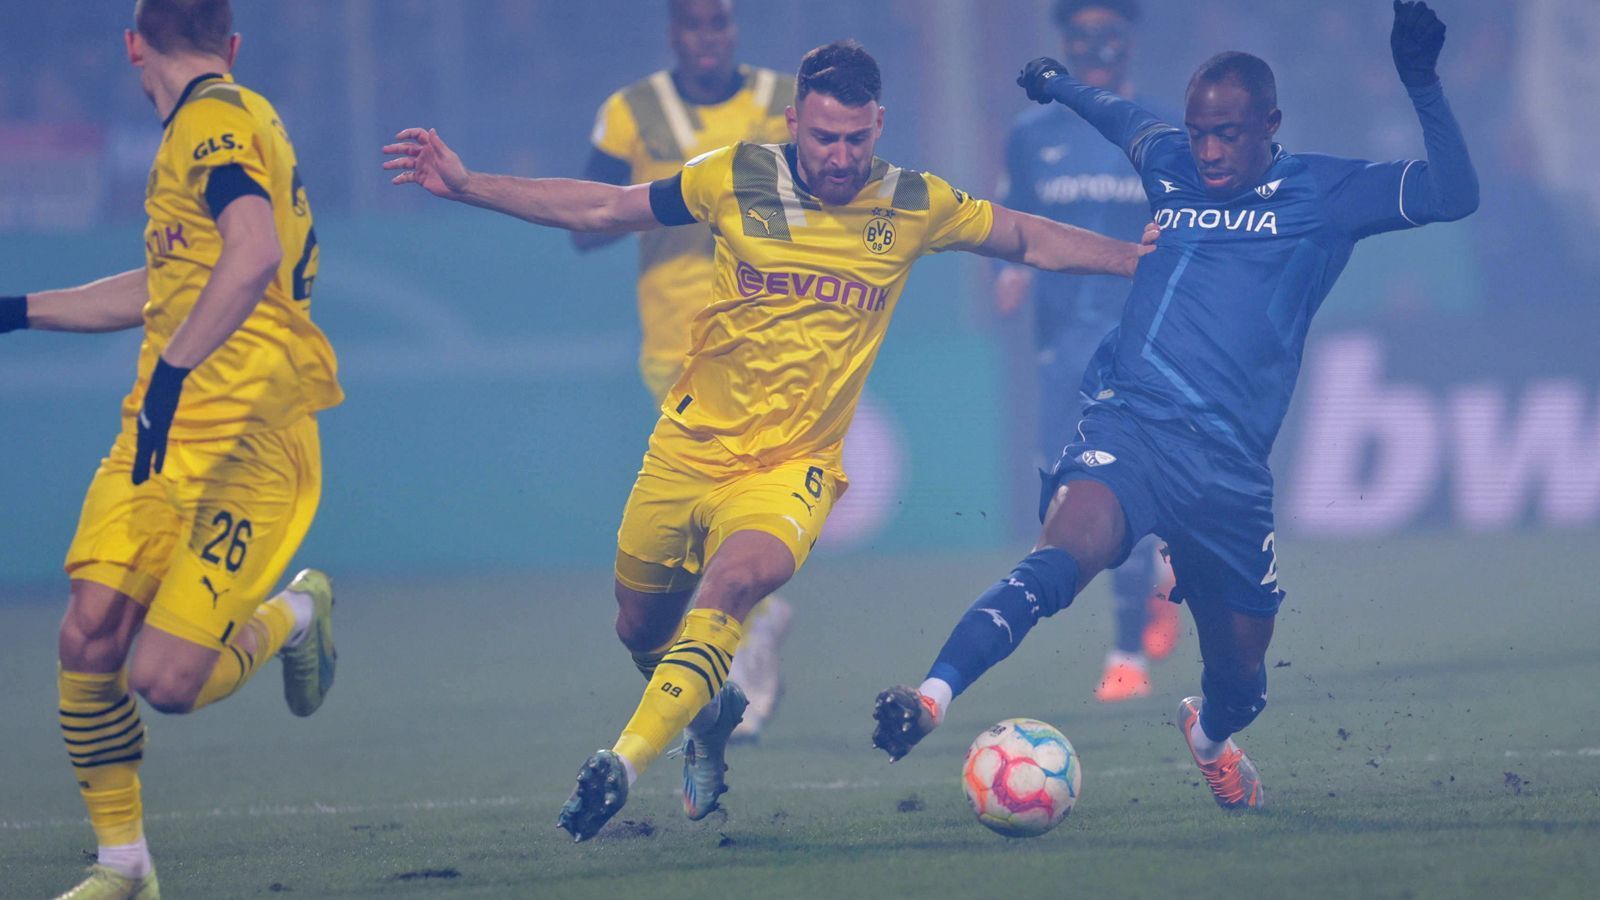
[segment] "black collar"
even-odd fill
[[[742,90],[745,83],[746,77],[742,67],[736,66],[731,78],[724,90],[707,102],[691,101],[685,94],[683,88],[683,83],[678,72],[674,70],[670,74],[673,85],[680,98],[686,103],[696,106],[709,106],[721,104],[731,99]]]
[[[184,88],[171,112],[162,123],[164,129],[169,126],[192,92],[204,81],[225,78],[221,73],[205,73],[191,80]]]
[[[795,143],[785,143],[782,148],[795,185],[803,193],[814,195],[805,182],[798,167],[797,152]]]

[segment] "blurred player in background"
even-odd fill
[[[788,138],[783,112],[793,100],[793,80],[774,71],[734,63],[737,34],[732,0],[669,0],[668,40],[677,62],[672,71],[659,71],[609,96],[599,111],[592,137],[593,149],[584,174],[587,180],[619,185],[643,183],[675,174],[689,159],[744,139],[756,143],[780,142]],[[712,231],[699,223],[640,233],[638,299],[642,337],[639,366],[646,387],[658,406],[681,374],[690,345],[690,321],[711,295],[714,276]],[[755,739],[772,715],[781,691],[779,650],[793,612],[783,599],[772,595],[757,606],[746,623],[744,639],[730,679],[744,689],[750,705],[734,739]],[[624,235],[572,232],[573,243],[581,252],[612,243]]]
[[[872,155],[883,123],[878,64],[854,41],[821,46],[804,56],[786,119],[792,144],[739,143],[696,157],[671,177],[627,188],[566,179],[526,179],[469,172],[432,130],[407,129],[387,148],[396,183],[416,183],[436,195],[569,230],[619,232],[702,222],[714,226],[717,271],[708,300],[695,315],[685,370],[668,394],[619,527],[615,588],[618,636],[650,680],[636,711],[612,749],[600,749],[585,762],[557,823],[580,841],[591,837],[624,806],[632,781],[686,728],[683,808],[691,820],[709,815],[726,789],[725,746],[747,703],[737,685],[727,680],[749,611],[802,567],[844,485],[842,442],[913,262],[930,251],[968,250],[1057,271],[1131,274],[1144,248],[973,199],[934,175],[896,167]]]
[[[1011,208],[1128,240],[1137,240],[1150,218],[1150,203],[1126,156],[1065,107],[1050,104],[1020,115],[1007,139],[1004,202]],[[1041,471],[1059,457],[1062,448],[1074,438],[1084,401],[1078,390],[1085,369],[1100,340],[1117,325],[1128,292],[1125,279],[1040,273],[1023,266],[1001,265],[995,283],[996,309],[1009,316],[1032,298],[1037,352],[1039,458]],[[1179,635],[1178,610],[1166,597],[1171,588],[1170,571],[1158,553],[1158,539],[1147,535],[1113,574],[1112,590],[1116,606],[1114,643],[1094,697],[1106,703],[1150,695],[1147,659],[1161,659],[1171,652]],[[1068,69],[1084,83],[1159,110],[1145,97],[1135,98],[1129,71],[1134,25],[1140,16],[1136,0],[1059,0],[1054,7],[1053,20],[1061,31]]]
[[[1466,217],[1478,204],[1477,177],[1435,71],[1445,28],[1426,4],[1396,2],[1391,44],[1394,62],[1420,120],[1428,159],[1382,163],[1289,152],[1273,140],[1281,121],[1273,73],[1263,60],[1241,52],[1220,53],[1199,67],[1187,89],[1184,130],[1165,123],[1132,102],[1079,81],[1051,58],[1031,61],[1017,80],[1033,101],[1064,103],[1124,151],[1138,170],[1163,230],[1155,253],[1140,266],[1119,327],[1102,345],[1084,381],[1091,403],[1041,495],[1042,532],[1034,551],[961,617],[920,688],[893,687],[878,695],[874,743],[898,760],[942,720],[952,699],[1010,653],[1040,619],[1062,610],[1097,573],[1124,560],[1140,538],[1154,532],[1167,538],[1177,582],[1173,595],[1189,605],[1201,646],[1203,696],[1183,699],[1176,721],[1219,806],[1258,808],[1265,800],[1257,770],[1233,740],[1267,705],[1265,655],[1284,594],[1278,579],[1269,453],[1289,405],[1311,320],[1362,237]]]
[[[319,505],[321,470],[316,412],[341,402],[332,349],[308,313],[318,262],[312,216],[289,139],[271,104],[229,76],[239,45],[228,0],[139,0],[125,48],[165,128],[146,194],[145,267],[74,288],[0,299],[0,329],[100,332],[145,327],[134,388],[123,403],[123,428],[91,483],[66,563],[71,595],[59,634],[59,725],[100,849],[87,879],[63,896],[80,900],[156,900],[160,891],[143,831],[139,770],[146,734],[133,692],[162,713],[186,714],[231,695],[274,655],[282,657],[285,695],[292,712],[305,717],[317,709],[333,683],[332,592],[326,575],[306,569],[277,597],[263,602],[295,553]]]

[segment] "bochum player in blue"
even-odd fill
[[[1202,64],[1187,89],[1184,130],[1161,122],[1135,104],[1077,81],[1052,59],[1031,61],[1017,81],[1034,101],[1064,103],[1125,151],[1141,177],[1162,232],[1156,251],[1141,261],[1119,328],[1108,337],[1084,377],[1087,402],[1079,433],[1043,486],[1043,532],[1033,552],[962,615],[920,688],[894,687],[878,696],[873,743],[898,760],[942,720],[952,698],[1008,655],[1040,618],[1061,611],[1097,573],[1122,561],[1139,538],[1154,532],[1167,540],[1177,581],[1173,597],[1189,604],[1204,661],[1200,696],[1184,699],[1177,722],[1218,803],[1225,808],[1259,808],[1264,798],[1257,770],[1232,741],[1267,705],[1265,655],[1284,593],[1278,583],[1268,455],[1290,401],[1310,320],[1362,237],[1468,216],[1478,205],[1477,179],[1435,71],[1446,28],[1424,2],[1396,2],[1391,42],[1394,61],[1422,124],[1427,160],[1378,163],[1291,152],[1272,142],[1281,120],[1272,70],[1258,57],[1230,51]]]

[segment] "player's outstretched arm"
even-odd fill
[[[393,184],[417,184],[436,196],[510,215],[536,224],[578,231],[616,233],[649,229],[660,225],[650,205],[649,185],[618,186],[580,180],[553,178],[532,179],[474,172],[466,168],[457,154],[431,129],[410,128],[397,133],[396,142],[385,146],[383,152],[394,157],[382,163],[385,170],[397,170]]]
[[[1395,16],[1390,38],[1391,49],[1398,74],[1407,89],[1422,125],[1427,161],[1413,166],[1402,183],[1403,214],[1414,224],[1461,219],[1476,210],[1479,202],[1479,182],[1462,133],[1445,97],[1435,66],[1445,41],[1446,27],[1425,2],[1394,1]]]
[[[91,333],[109,332],[133,328],[142,324],[142,310],[147,301],[147,280],[145,268],[141,267],[76,287],[37,292],[23,296],[0,298],[0,333],[22,329]]]
[[[994,222],[987,239],[980,245],[970,248],[975,252],[1044,270],[1077,274],[1105,274],[1132,277],[1137,266],[1138,259],[1154,249],[1153,241],[1138,245],[1114,239],[1095,232],[1017,211],[993,204]]]
[[[1024,89],[1029,99],[1044,105],[1057,101],[1069,107],[1127,154],[1136,169],[1142,170],[1149,139],[1156,136],[1181,134],[1177,128],[1163,121],[1140,106],[1112,92],[1081,83],[1070,75],[1064,65],[1049,57],[1040,57],[1026,64],[1017,78],[1017,84]]]

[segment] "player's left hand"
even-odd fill
[[[1436,64],[1445,39],[1446,27],[1423,0],[1394,0],[1394,22],[1390,38],[1393,59],[1402,82],[1408,87],[1424,87],[1438,82]]]
[[[148,480],[151,472],[160,473],[163,468],[169,431],[179,402],[183,381],[191,370],[172,366],[159,356],[137,420],[136,448],[132,470],[132,483],[137,486]]]
[[[381,152],[397,156],[384,162],[382,167],[387,170],[402,170],[391,179],[394,184],[416,183],[433,194],[448,199],[459,199],[467,185],[469,173],[459,157],[439,136],[436,129],[407,128],[396,135],[396,142],[384,146]]]
[[[1054,98],[1048,91],[1049,85],[1056,79],[1067,75],[1067,69],[1063,64],[1049,57],[1041,57],[1031,61],[1024,66],[1015,82],[1024,89],[1029,99],[1046,105],[1052,102]]]

